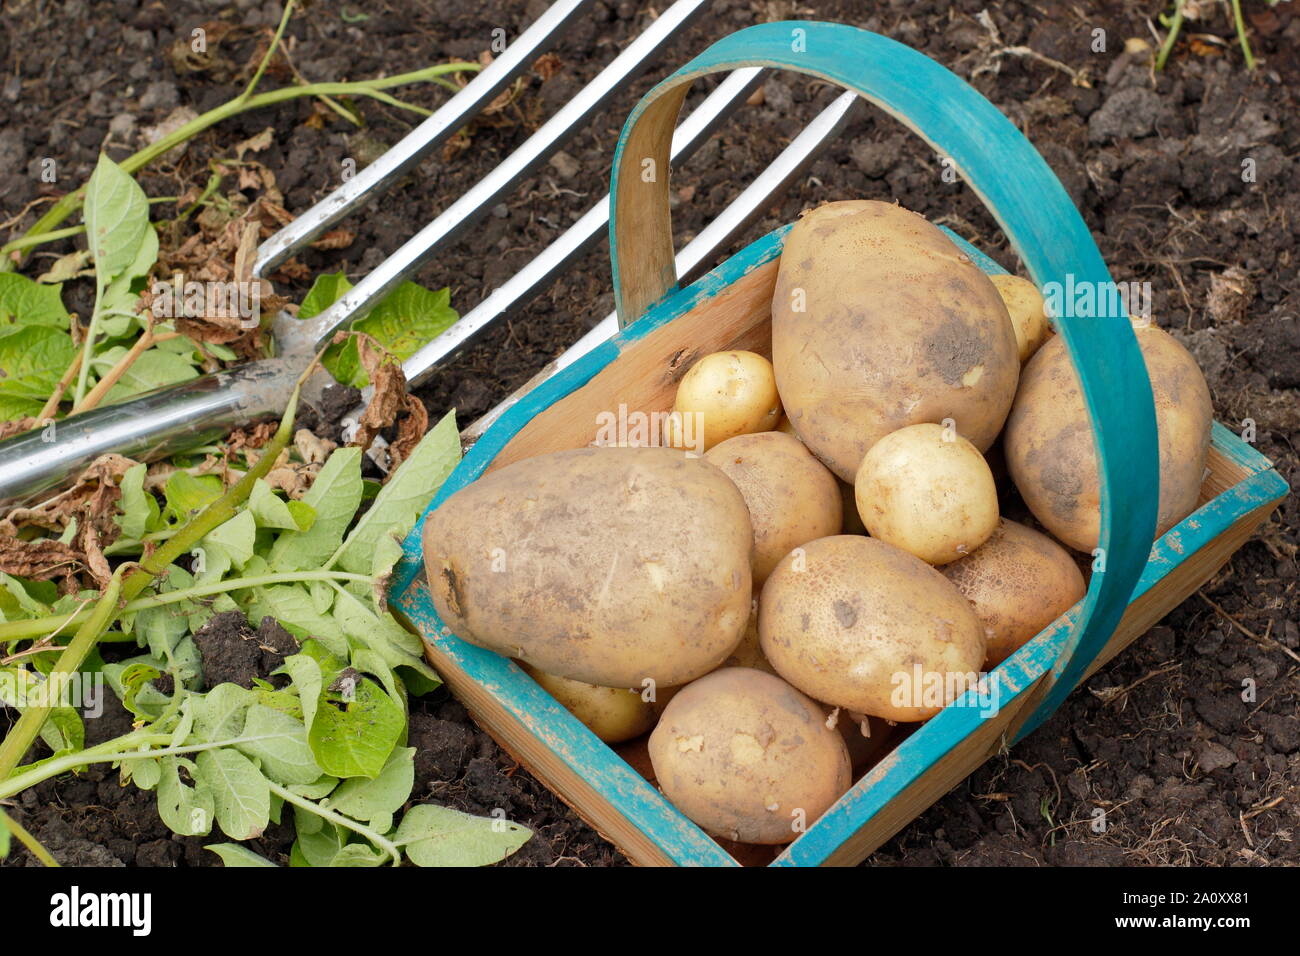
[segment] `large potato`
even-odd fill
[[[741,491],[749,511],[754,531],[753,580],[756,588],[764,581],[779,561],[794,548],[810,540],[840,533],[843,505],[836,478],[814,458],[797,438],[778,431],[770,431],[732,437],[709,450],[704,457],[727,475]]]
[[[635,738],[651,729],[655,724],[656,712],[653,704],[645,700],[639,690],[598,686],[543,672],[520,661],[520,666],[545,690],[604,742],[617,743]]]
[[[985,656],[984,630],[969,602],[933,567],[896,547],[871,538],[843,534],[814,541],[781,562],[764,585],[759,608],[760,648],[779,674],[803,692],[830,705],[906,723],[930,718],[952,699],[942,688],[943,684],[962,690],[957,676],[978,673]]]
[[[747,843],[778,844],[791,842],[847,790],[851,782],[850,758],[840,732],[828,726],[822,707],[774,675],[746,668],[724,668],[695,681],[674,696],[649,739],[649,753],[657,782],[669,800],[693,821],[716,836]]]
[[[1003,443],[1009,472],[1023,499],[1040,523],[1062,542],[1078,550],[1090,553],[1098,545],[1100,528],[1100,492],[1094,436],[1074,367],[1062,337],[1051,336],[1025,367],[1021,385],[1007,425]],[[1153,390],[1159,447],[1159,493],[1157,537],[1196,509],[1208,452],[1213,411],[1209,389],[1195,360],[1172,336],[1155,326],[1134,329]],[[1132,487],[1125,493],[1150,495],[1155,489]]]
[[[993,535],[973,554],[943,567],[941,571],[971,603],[986,632],[986,669],[994,668],[1082,599],[1086,590],[1084,578],[1072,556],[1047,536],[1015,522],[1001,519]]]
[[[936,566],[957,560],[979,548],[995,530],[999,515],[997,492],[991,469],[974,445],[942,426],[927,423],[909,426],[884,436],[867,452],[855,480],[855,500],[865,528],[872,536],[894,545]]]
[[[934,225],[899,206],[874,200],[830,203],[805,214],[788,233],[780,263],[772,309],[773,360],[777,385],[787,415],[806,446],[841,478],[850,482],[868,449],[883,436],[910,424],[954,420],[957,431],[983,451],[989,447],[1002,427],[1013,398],[1020,367],[1016,337],[1004,303],[989,278]]]
[[[523,460],[488,474],[449,497],[426,521],[423,537],[426,570],[436,610],[446,626],[466,641],[521,660],[547,673],[601,686],[640,688],[647,677],[663,688],[684,683],[717,667],[739,643],[750,611],[752,529],[742,494],[723,473],[705,461],[671,449],[609,447],[564,451]]]

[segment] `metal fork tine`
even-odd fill
[[[556,0],[539,18],[459,92],[379,158],[314,205],[311,209],[268,238],[258,249],[253,268],[254,276],[264,278],[363,202],[384,191],[491,102],[511,82],[531,64],[580,14],[585,13],[595,0]]]
[[[540,254],[448,329],[403,362],[403,368],[408,382],[413,388],[426,383],[435,371],[458,354],[498,318],[520,307],[604,236],[609,222],[609,198],[608,193]],[[671,157],[674,163],[685,161],[760,83],[764,71],[759,68],[744,68],[733,72],[683,121],[674,134]]]
[[[823,110],[736,199],[675,256],[680,285],[690,281],[721,250],[759,218],[763,209],[806,169],[823,147],[839,135],[861,102],[855,93],[844,93]],[[461,432],[464,443],[474,442],[513,405],[528,392],[605,342],[618,331],[617,315],[611,312],[594,328],[517,390]]]
[[[519,148],[331,306],[306,323],[295,322],[294,334],[314,336],[311,351],[323,344],[336,329],[374,305],[459,232],[486,213],[488,209],[585,124],[590,115],[646,68],[651,57],[707,7],[709,0],[677,0],[568,103]]]

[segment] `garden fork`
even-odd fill
[[[147,461],[208,442],[250,421],[281,416],[294,383],[312,358],[337,330],[363,313],[486,211],[573,135],[615,93],[644,69],[650,59],[703,10],[708,0],[677,0],[572,100],[510,156],[334,304],[309,321],[281,313],[272,322],[276,356],[210,374],[57,422],[52,442],[41,429],[0,442],[0,510],[67,482],[98,456],[112,451]],[[379,159],[268,240],[258,250],[253,271],[258,279],[268,274],[352,210],[395,181],[487,105],[547,47],[574,18],[585,12],[593,0],[559,0],[459,93]],[[509,282],[435,340],[439,347],[413,355],[406,372],[415,382],[422,381],[502,315],[524,302],[599,236],[609,211],[603,201]],[[761,78],[758,69],[742,69],[726,79],[683,124],[674,142],[674,159],[684,159],[754,88]],[[320,371],[306,383],[304,401],[314,404],[331,379]],[[746,218],[742,209],[727,210],[737,222]],[[761,210],[760,196],[751,194],[749,206]]]

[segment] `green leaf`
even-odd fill
[[[405,715],[402,707],[371,679],[363,677],[356,681],[353,699],[345,702],[341,694],[326,689],[322,692],[309,733],[309,742],[319,765],[328,774],[342,778],[357,777],[375,778],[382,771],[405,726]]]
[[[138,356],[106,394],[103,404],[110,405],[160,387],[190,380],[198,376],[199,372],[188,358],[159,348],[150,348]],[[103,373],[114,367],[127,352],[126,347],[114,346],[97,355],[91,364],[97,373]]]
[[[169,513],[179,520],[186,520],[192,513],[200,510],[219,498],[223,492],[223,485],[219,476],[211,475],[193,476],[183,470],[177,470],[168,479],[164,488],[164,495]]]
[[[332,867],[376,867],[382,865],[390,858],[387,854],[367,843],[360,842],[345,845],[332,857],[328,865]]]
[[[138,788],[146,791],[155,789],[160,784],[162,768],[160,759],[140,759],[138,760],[123,761],[122,768],[125,775],[129,775],[130,782],[134,783]]]
[[[394,749],[381,773],[373,779],[357,778],[346,780],[333,792],[330,801],[331,808],[357,820],[368,822],[395,814],[409,798],[414,782],[414,762],[415,748],[398,747]],[[385,826],[380,832],[389,829]]]
[[[120,488],[122,495],[120,503],[121,513],[114,518],[121,528],[123,537],[132,540],[139,540],[151,530],[156,530],[159,524],[160,512],[157,501],[152,494],[145,491],[143,485],[148,466],[142,462],[133,466],[125,473],[120,484]]]
[[[449,305],[450,293],[448,287],[433,292],[409,281],[401,284],[364,317],[353,322],[349,328],[368,334],[400,359],[407,359],[420,348],[454,324],[459,315]],[[369,384],[368,376],[361,364],[355,338],[350,338],[340,345],[332,345],[326,352],[321,364],[341,383],[360,388]]]
[[[301,640],[312,637],[322,642],[335,656],[346,657],[347,647],[343,632],[331,616],[318,614],[314,609],[309,591],[295,584],[288,584],[257,588],[253,589],[253,597],[248,607],[248,614],[251,620],[259,620],[268,615],[274,618],[293,635]]]
[[[358,522],[337,554],[337,562],[343,569],[357,573],[371,572],[379,542],[384,535],[405,536],[460,459],[460,443],[454,413],[449,412],[431,429],[389,479],[369,509]]]
[[[56,755],[84,748],[85,730],[81,716],[75,706],[79,701],[65,700],[78,685],[72,682],[66,684],[52,683],[23,667],[15,666],[0,666],[0,702],[21,712],[32,706],[48,703],[53,705],[39,731],[40,737]]]
[[[338,273],[317,275],[311,288],[303,299],[298,312],[298,318],[304,320],[312,318],[324,311],[353,287],[342,271]]]
[[[267,779],[247,757],[231,748],[198,752],[196,760],[199,775],[211,789],[217,822],[225,834],[235,840],[245,840],[260,836],[269,823],[270,805],[270,792]]]
[[[303,531],[309,530],[315,519],[315,509],[304,501],[284,500],[279,497],[265,480],[259,478],[255,483],[249,498],[248,509],[253,515],[259,527]]]
[[[0,272],[0,325],[15,324],[23,326],[48,326],[61,330],[69,329],[69,314],[61,299],[61,284],[41,284],[14,272]]]
[[[231,739],[240,736],[243,732],[247,711],[257,700],[255,692],[231,683],[221,683],[211,689],[207,694],[195,696],[194,711],[195,728],[204,740],[211,742]]]
[[[248,739],[236,745],[237,749],[258,761],[263,772],[274,781],[283,785],[305,785],[315,783],[322,775],[322,770],[316,763],[307,741],[307,732],[302,722],[278,710],[259,704],[255,704],[248,710],[242,736],[248,738],[264,737],[260,740]]]
[[[214,853],[221,858],[225,867],[229,868],[238,867],[277,867],[277,864],[239,844],[231,843],[205,845],[204,848]]]
[[[322,567],[339,546],[360,505],[362,487],[361,476],[361,449],[353,447],[335,449],[302,499],[315,510],[315,520],[308,531],[288,531],[281,533],[272,547],[268,559],[271,566],[277,570],[288,571]]]
[[[336,825],[325,821],[301,807],[295,806],[295,830],[297,837],[294,847],[295,855],[301,859],[300,865],[316,867],[329,867],[335,856],[345,844],[346,832]]]
[[[319,662],[307,652],[286,656],[282,667],[276,673],[283,672],[289,675],[293,685],[298,690],[301,703],[304,726],[311,727],[323,686],[322,668]]]
[[[105,155],[101,154],[96,168],[87,185],[84,203],[84,216],[89,247],[95,262],[97,283],[104,288],[132,264],[149,229],[147,197],[135,180]]]
[[[10,835],[5,816],[0,816],[0,859],[7,857],[10,851]]]
[[[58,329],[46,326],[22,326],[0,329],[0,422],[38,414],[72,361],[76,351],[70,335]]]
[[[499,862],[512,854],[531,838],[533,832],[524,826],[503,820],[473,816],[450,808],[421,803],[406,812],[391,842],[403,847],[411,862],[423,867],[453,867],[480,866]]]
[[[216,545],[230,557],[234,566],[242,570],[254,552],[257,527],[254,516],[249,510],[242,510],[204,536],[203,545]]]
[[[102,297],[100,329],[107,337],[117,337],[127,334],[137,324],[144,328],[144,319],[135,315],[137,304],[147,276],[157,259],[160,244],[156,232],[150,225],[147,229],[134,259],[108,286]]]
[[[210,832],[215,813],[213,795],[206,781],[200,779],[194,763],[184,758],[169,756],[163,758],[160,778],[157,789],[157,804],[159,815],[165,824],[176,833],[183,836],[202,836]],[[179,777],[182,766],[194,782],[193,786],[183,783]]]
[[[322,777],[310,784],[302,785],[290,785],[286,788],[298,795],[311,800],[319,800],[327,796],[336,789],[340,782],[337,778],[327,775],[322,775]]]

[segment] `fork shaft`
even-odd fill
[[[147,461],[222,437],[233,428],[254,419],[280,415],[301,369],[297,364],[276,358],[247,364],[148,392],[125,403],[93,409],[4,441],[0,475],[0,512],[73,478],[98,457],[111,452]]]

